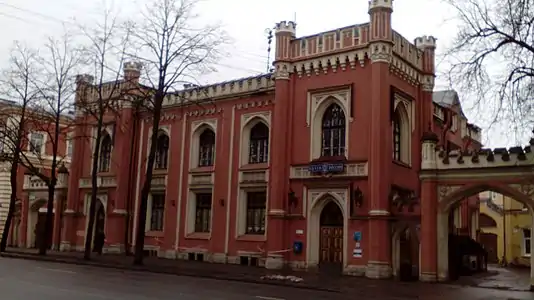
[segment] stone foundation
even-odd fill
[[[62,241],[60,244],[59,251],[62,252],[68,252],[72,251],[71,247],[71,243],[67,241]]]
[[[281,269],[284,267],[285,263],[282,255],[280,255],[272,254],[267,257],[265,261],[265,268],[270,269]]]
[[[362,265],[348,265],[344,268],[343,273],[346,275],[351,276],[355,276],[362,277],[366,275],[367,267],[368,266]]]
[[[390,264],[386,262],[383,262],[369,261],[366,270],[365,275],[367,278],[378,279],[384,279],[391,278],[392,274],[392,269]]]
[[[436,273],[432,273],[422,272],[421,273],[419,277],[419,280],[423,282],[435,282],[437,281],[437,277]]]

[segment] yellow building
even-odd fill
[[[517,265],[530,266],[530,257],[531,253],[530,244],[530,232],[532,225],[532,219],[528,210],[522,203],[500,194],[488,191],[480,194],[480,215],[479,219],[480,233],[479,240],[484,246],[489,253],[488,262],[493,263],[504,257],[507,263]]]

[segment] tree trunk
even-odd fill
[[[152,134],[150,142],[149,154],[147,162],[145,179],[142,190],[138,219],[135,244],[134,265],[142,265],[144,256],[144,244],[146,220],[147,208],[147,203],[150,190],[156,151],[157,141],[157,136],[159,129],[159,120],[160,122],[162,104],[164,97],[164,92],[157,92],[155,98],[154,104],[153,119]],[[161,86],[160,91],[164,89]]]
[[[91,196],[89,210],[89,216],[88,226],[86,230],[85,246],[84,253],[84,260],[90,260],[91,258],[93,235],[93,231],[95,220],[96,210],[96,206],[98,187],[98,167],[100,147],[101,134],[103,122],[103,116],[101,115],[97,122],[97,129],[96,136],[95,145],[93,153],[93,158],[91,180]]]
[[[0,243],[0,252],[4,252],[6,251],[9,234],[13,217],[15,211],[15,207],[17,198],[17,186],[18,164],[18,154],[15,154],[16,159],[14,159],[11,167],[10,176],[11,191],[9,208],[7,217],[5,222],[4,229]]]
[[[48,188],[48,193],[47,208],[45,226],[43,241],[39,246],[39,255],[46,255],[47,251],[49,247],[49,234],[53,234],[54,212],[55,185],[55,180],[51,177],[51,182]],[[50,175],[53,177],[55,174]],[[51,171],[54,172],[54,170]]]

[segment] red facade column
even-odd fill
[[[420,280],[422,281],[433,282],[437,280],[437,187],[435,182],[430,180],[426,180],[422,182],[421,191],[421,249],[420,253],[421,257],[421,271]]]
[[[271,138],[270,153],[270,176],[269,180],[270,186],[268,204],[267,255],[266,268],[278,269],[282,267],[285,259],[283,250],[290,247],[284,240],[284,220],[286,212],[286,206],[289,182],[289,161],[286,155],[288,147],[289,122],[289,113],[291,104],[290,89],[290,42],[295,36],[295,24],[292,22],[281,22],[276,25],[276,33],[275,70],[274,74],[275,78],[275,91],[274,108],[271,129],[272,134]]]

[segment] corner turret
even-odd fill
[[[433,36],[428,36],[424,35],[426,36],[417,37],[414,41],[415,46],[421,50],[430,49],[434,49],[436,48],[436,44],[437,38],[436,38]]]
[[[281,21],[275,25],[275,35],[286,34],[290,34],[292,38],[293,37],[296,37],[296,23],[292,21]]]
[[[383,9],[388,10],[391,12],[393,11],[393,0],[370,0],[369,3],[369,13],[370,13],[375,10],[379,9]]]

